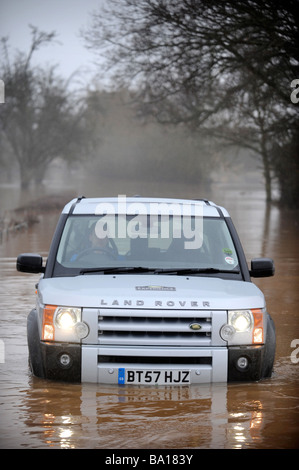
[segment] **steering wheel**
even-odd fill
[[[98,247],[92,247],[84,250],[77,256],[77,260],[79,260],[79,259],[87,254],[92,253],[100,252],[104,253],[113,259],[116,259],[116,253],[111,251],[104,248]]]

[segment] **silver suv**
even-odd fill
[[[79,198],[71,201],[64,207],[56,229],[45,267],[41,255],[24,253],[18,256],[17,269],[22,272],[42,274],[37,287],[36,307],[29,313],[27,326],[30,367],[34,375],[54,380],[116,384],[178,385],[217,382],[258,380],[271,376],[275,351],[275,330],[273,322],[267,311],[263,293],[251,282],[251,277],[273,276],[274,262],[268,258],[253,259],[249,270],[241,244],[228,212],[208,200],[147,199],[138,197],[130,198],[120,196],[116,198]]]

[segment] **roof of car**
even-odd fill
[[[99,198],[89,198],[81,197],[70,201],[64,208],[62,212],[76,215],[93,214],[126,214],[139,215],[143,214],[180,215],[196,215],[208,217],[229,217],[227,210],[206,199],[193,200],[187,199],[161,198],[154,198],[118,196],[119,197]]]

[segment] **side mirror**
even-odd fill
[[[251,260],[251,265],[250,276],[255,278],[262,277],[269,277],[274,275],[275,271],[274,261],[272,259],[268,258],[256,258]]]
[[[22,253],[24,254],[20,254],[17,258],[16,266],[17,270],[21,272],[34,273],[41,273],[45,272],[45,268],[43,266],[43,258],[39,254],[27,253]]]

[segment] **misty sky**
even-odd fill
[[[78,37],[80,28],[86,27],[90,20],[90,12],[101,7],[104,0],[0,0],[0,37],[9,36],[10,52],[12,56],[16,49],[26,52],[29,50],[31,36],[28,24],[36,25],[41,31],[50,32],[54,30],[57,32],[57,38],[61,44],[54,44],[42,47],[36,54],[34,63],[40,62],[43,65],[49,64],[51,65],[58,64],[57,72],[67,78],[78,68],[83,72],[95,70],[92,63],[93,59],[92,53],[86,50],[82,38]]]

